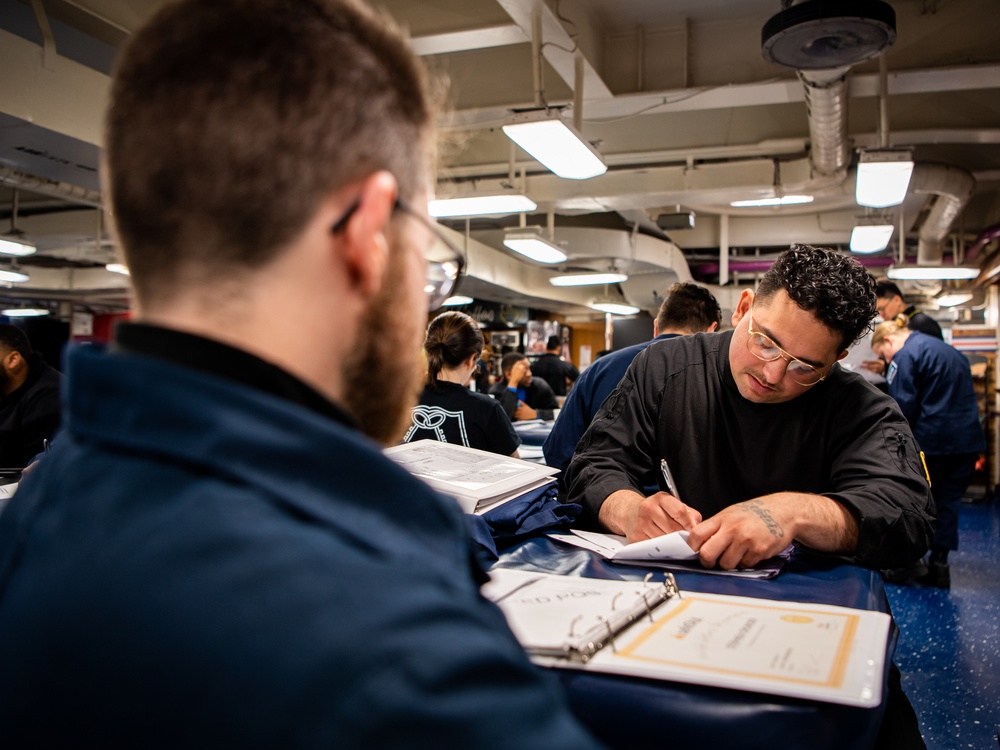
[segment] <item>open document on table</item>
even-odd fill
[[[763,561],[754,567],[729,570],[704,568],[699,562],[697,554],[687,544],[688,532],[680,531],[629,544],[624,536],[572,529],[564,532],[552,532],[547,535],[554,540],[586,549],[598,554],[610,562],[652,568],[668,569],[680,572],[691,572],[752,578],[771,578],[776,577],[793,551],[791,546],[778,555]]]
[[[483,593],[498,603],[516,636],[537,664],[707,685],[872,708],[880,703],[890,617],[884,613],[836,606],[676,591],[676,586],[494,569]]]

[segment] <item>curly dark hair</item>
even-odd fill
[[[871,275],[856,261],[831,249],[795,244],[782,254],[764,276],[756,292],[757,298],[766,299],[783,289],[799,307],[814,314],[826,326],[842,335],[842,349],[847,348],[867,332],[876,313],[875,282]]]

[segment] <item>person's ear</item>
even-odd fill
[[[734,329],[743,318],[748,313],[755,298],[755,293],[751,290],[745,288],[741,294],[737,305],[733,313],[731,321]]]
[[[398,192],[397,180],[390,172],[382,170],[372,174],[362,182],[357,200],[357,207],[349,218],[342,232],[341,252],[349,278],[355,287],[366,296],[370,296],[379,290],[389,261],[390,249],[388,234],[388,223],[393,214]]]
[[[719,323],[713,321],[706,330],[706,332],[713,332],[717,331],[719,327]]]

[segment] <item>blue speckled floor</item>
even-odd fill
[[[960,549],[949,556],[952,581],[951,591],[924,587],[886,585],[891,605],[901,632],[895,659],[902,673],[903,686],[919,717],[923,736],[929,750],[953,750],[967,748],[998,750],[997,732],[1000,721],[1000,500],[986,503],[963,504],[960,517]]]

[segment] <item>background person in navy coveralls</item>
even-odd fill
[[[384,457],[380,448],[403,434],[416,391],[425,315],[451,292],[462,261],[426,214],[435,114],[422,68],[400,33],[353,0],[190,0],[162,8],[127,44],[113,78],[105,142],[110,205],[134,285],[137,323],[120,326],[111,352],[81,346],[69,356],[64,431],[0,516],[0,748],[595,748],[597,744],[571,714],[555,681],[529,662],[497,608],[482,597],[460,509]]]
[[[677,336],[717,330],[721,324],[721,309],[715,297],[705,288],[689,282],[678,282],[670,287],[654,321],[654,338],[650,341],[624,348],[601,357],[585,369],[568,396],[551,431],[544,444],[543,449],[547,465],[564,470],[569,463],[578,442],[601,405],[617,385],[636,356],[652,343]]]
[[[942,588],[950,588],[949,550],[958,549],[958,517],[962,497],[969,485],[978,455],[986,449],[968,358],[940,339],[902,327],[898,321],[890,320],[877,326],[872,337],[871,349],[890,364],[886,376],[889,393],[896,400],[911,426],[918,443],[925,454],[937,511],[937,520],[928,563],[885,572],[888,580],[902,584],[912,578],[924,583]]]
[[[475,320],[459,311],[449,311],[439,315],[429,324],[424,343],[428,367],[427,380],[417,405],[412,412],[412,423],[403,439],[405,443],[423,439],[433,439],[502,454],[520,457],[517,449],[521,441],[499,402],[485,394],[470,391],[467,385],[478,367],[484,344],[483,334]]]

